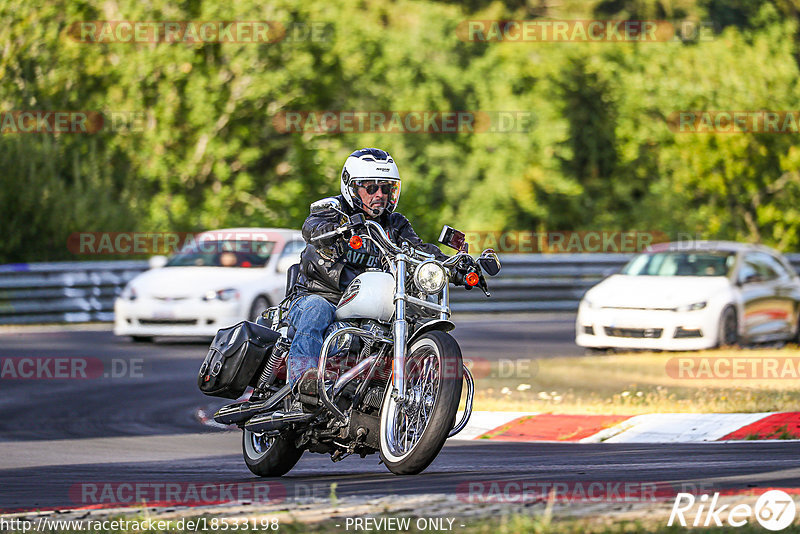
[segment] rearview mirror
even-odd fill
[[[339,202],[336,198],[332,197],[328,197],[314,202],[311,204],[310,209],[311,214],[314,214],[325,211],[333,210],[341,212],[341,206]]]
[[[500,272],[501,266],[498,256],[493,249],[485,249],[477,260],[478,263],[482,271],[491,276],[495,276]]]
[[[744,280],[745,285],[746,284],[753,283],[762,282],[763,280],[762,276],[756,273],[752,273],[747,276]]]
[[[468,246],[465,241],[466,235],[462,232],[458,231],[446,225],[443,228],[439,237],[439,242],[456,250],[461,251],[468,252]]]
[[[155,269],[164,267],[167,263],[168,260],[166,256],[160,255],[157,255],[150,257],[148,261],[150,269]]]

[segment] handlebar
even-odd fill
[[[346,232],[352,230],[358,226],[365,226],[367,230],[367,235],[362,236],[362,238],[370,239],[386,254],[390,253],[396,255],[409,253],[409,260],[413,263],[418,264],[430,258],[431,255],[417,250],[413,248],[409,251],[394,244],[389,238],[387,232],[376,222],[371,220],[367,220],[362,224],[346,224],[335,229],[310,239],[313,242],[317,242],[340,236]],[[460,252],[442,262],[445,267],[451,269],[464,257],[470,257],[468,253]],[[418,258],[423,255],[423,259]]]
[[[329,239],[332,237],[336,237],[342,234],[349,229],[346,225],[333,230],[317,236],[311,238],[310,241],[317,242]]]

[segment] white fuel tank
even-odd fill
[[[373,319],[380,321],[389,321],[394,313],[394,304],[393,299],[395,287],[393,275],[383,272],[369,271],[360,274],[349,284],[338,304],[335,316],[337,320],[345,320],[362,318]]]

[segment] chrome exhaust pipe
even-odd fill
[[[237,424],[247,420],[258,413],[272,409],[290,393],[290,386],[286,385],[269,398],[255,402],[247,401],[227,405],[218,410],[213,418],[217,423],[224,424]]]
[[[250,419],[245,425],[244,429],[254,432],[264,432],[268,431],[281,430],[292,424],[308,422],[314,418],[316,414],[310,413],[299,413],[287,414],[280,411],[270,413],[257,415]]]

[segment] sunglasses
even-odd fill
[[[389,195],[394,188],[394,184],[380,184],[382,185],[374,184],[360,186],[363,187],[370,196],[374,194],[378,191],[379,187],[383,194]]]

